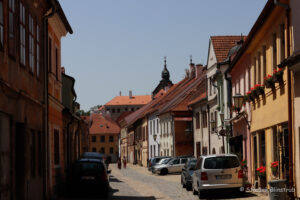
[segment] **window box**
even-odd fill
[[[264,95],[265,94],[264,89],[264,85],[256,84],[258,85],[255,85],[254,89],[257,97],[259,97],[259,95]]]
[[[279,68],[277,71],[276,68],[273,72],[273,74],[272,78],[274,82],[282,83],[283,81],[283,68]]]

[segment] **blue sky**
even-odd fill
[[[247,35],[267,1],[264,0],[144,0],[59,0],[73,29],[74,33],[62,39],[62,64],[66,69],[66,73],[76,78],[75,87],[77,94],[77,100],[81,105],[81,109],[87,110],[94,105],[104,104],[122,91],[122,95],[128,95],[129,90],[133,90],[133,95],[151,94],[161,78],[161,72],[163,68],[163,57],[167,55],[167,65],[170,72],[170,79],[175,83],[181,80],[184,75],[184,69],[188,67],[191,54],[194,62],[206,65],[209,37],[213,35]]]

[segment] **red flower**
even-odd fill
[[[249,91],[248,90],[247,95],[250,95],[251,93],[251,91]]]
[[[278,161],[275,161],[271,163],[271,167],[278,167],[279,163]]]

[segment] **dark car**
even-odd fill
[[[82,158],[87,158],[98,159],[103,160],[105,157],[105,155],[101,153],[95,152],[85,152],[82,154]]]
[[[162,159],[165,158],[171,158],[168,156],[162,156],[158,157],[154,157],[150,159],[148,166],[148,170],[151,171],[152,171],[153,167]]]
[[[109,179],[108,172],[107,172],[105,164],[99,159],[86,158],[82,158],[75,163],[74,164],[72,168],[70,179],[70,190],[73,193],[79,194],[96,195],[100,194],[100,195],[105,197],[108,196],[109,188]]]
[[[195,159],[192,159],[187,162],[184,166],[182,170],[181,177],[181,182],[182,186],[188,190],[191,190],[192,188],[192,176],[194,172],[196,165],[197,161],[196,157]]]

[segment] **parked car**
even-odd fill
[[[169,173],[180,173],[186,162],[190,159],[193,159],[191,158],[186,157],[180,158],[181,157],[176,157],[174,158],[173,158],[165,164],[162,164],[154,166],[153,171],[155,173],[162,174],[160,175],[165,175]]]
[[[105,165],[102,160],[98,159],[86,158],[82,158],[79,160],[73,165],[70,178],[70,191],[75,192],[77,196],[77,194],[86,194],[90,195],[99,194],[104,197],[108,196],[109,188],[109,178],[107,170]]]
[[[101,153],[97,152],[85,152],[82,154],[82,158],[86,158],[99,159],[103,160],[105,157],[105,155]]]
[[[155,173],[154,169],[157,168],[159,168],[159,166],[167,164],[171,159],[172,161],[172,158],[170,157],[168,158],[163,158],[157,163],[156,164],[153,168],[152,166],[152,173]]]
[[[150,171],[152,171],[152,169],[161,159],[166,158],[171,158],[168,156],[161,156],[159,157],[154,157],[149,160],[148,169]]]
[[[190,159],[184,166],[182,170],[181,177],[181,182],[182,186],[188,190],[191,190],[192,186],[192,176],[194,172],[196,166],[197,160],[195,157],[194,159]]]
[[[198,193],[199,197],[203,195],[207,192],[215,191],[213,192],[223,191],[226,189],[240,191],[240,187],[243,187],[243,171],[241,168],[239,160],[237,156],[233,154],[224,154],[220,155],[214,155],[200,156],[197,161],[196,168],[192,176],[192,189],[194,194]]]

